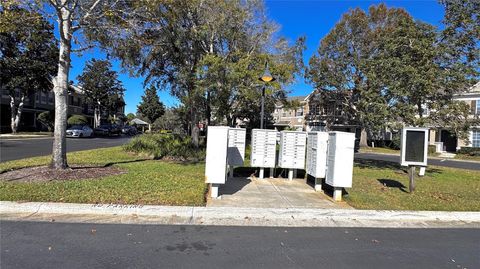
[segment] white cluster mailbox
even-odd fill
[[[316,182],[318,178],[319,179],[325,178],[326,172],[327,147],[328,145],[328,136],[329,136],[327,132],[313,132],[308,132],[307,145],[306,168],[306,173],[310,175],[315,178],[315,190],[321,190],[321,181]]]
[[[290,169],[288,177],[290,181],[293,177],[293,169],[305,169],[305,159],[306,143],[307,136],[305,132],[297,131],[282,131],[280,138],[280,149],[278,163],[280,168],[286,168]]]
[[[274,168],[276,161],[276,147],[277,131],[273,130],[259,129],[253,129],[252,132],[251,162],[251,167],[260,167],[260,178],[263,178],[263,168]]]
[[[342,189],[343,187],[348,188],[352,186],[353,163],[354,155],[355,135],[354,133],[340,132],[335,131],[333,132],[329,132],[327,158],[326,183],[334,188],[333,198],[338,201],[341,200]]]
[[[226,180],[227,158],[227,154],[229,131],[230,128],[225,126],[209,126],[208,129],[207,145],[206,154],[205,182],[211,184],[211,197],[218,198],[218,190],[219,184],[225,184]]]
[[[233,168],[236,166],[243,166],[244,162],[245,155],[246,133],[246,129],[238,128],[230,128],[228,132],[228,144],[227,161],[229,168],[230,176],[233,177]]]

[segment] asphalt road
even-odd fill
[[[102,224],[74,224],[19,222],[1,222],[1,248],[0,265],[2,269],[17,268],[210,268],[386,268],[480,268],[480,229],[402,229],[354,228],[296,228],[181,226]]]
[[[52,144],[53,138],[49,137],[49,138],[18,139],[0,139],[0,162],[38,156],[50,155],[52,151]],[[119,136],[121,137],[89,138],[67,138],[67,152],[117,146],[126,143],[131,137]]]
[[[429,158],[427,163],[430,165],[449,167],[455,168],[475,170],[480,170],[480,162],[468,162],[455,160],[443,159],[437,159]],[[355,159],[374,160],[399,163],[400,156],[396,155],[380,154],[370,153],[355,153]]]

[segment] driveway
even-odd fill
[[[428,158],[428,165],[442,166],[447,167],[464,169],[475,170],[480,170],[480,162],[466,161],[454,160],[446,159],[432,158]],[[400,156],[398,155],[387,154],[371,153],[355,153],[355,159],[364,159],[384,161],[399,163]]]
[[[12,139],[0,139],[0,162],[1,162],[39,156],[50,155],[52,151],[53,137],[49,137],[47,138]],[[127,142],[131,137],[119,136],[120,137],[90,138],[67,138],[67,152],[79,151],[84,150],[118,146]]]

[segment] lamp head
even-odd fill
[[[268,63],[266,63],[264,74],[259,78],[260,81],[267,82],[275,81],[275,79],[271,74],[268,67]]]

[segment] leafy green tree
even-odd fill
[[[123,93],[125,90],[122,84],[118,79],[117,72],[112,70],[111,63],[107,60],[97,60],[93,59],[87,63],[82,74],[77,77],[78,81],[86,97],[87,102],[94,106],[94,127],[100,126],[102,111],[102,109],[106,109],[108,112],[112,111],[116,112],[117,108],[124,105],[123,97]]]
[[[198,131],[197,124],[200,119],[226,119],[231,125],[235,117],[243,117],[250,116],[252,120],[258,119],[259,112],[249,112],[242,106],[247,105],[252,109],[258,110],[262,85],[258,81],[258,77],[262,74],[265,62],[269,62],[271,70],[277,77],[277,81],[270,85],[267,103],[274,103],[273,98],[286,95],[282,86],[293,81],[295,74],[301,71],[301,51],[303,51],[303,38],[292,47],[285,39],[275,39],[276,25],[267,19],[262,1],[224,1],[210,0],[204,1],[196,0],[192,1],[182,0],[180,1],[146,1],[141,7],[143,15],[141,19],[129,24],[120,24],[126,28],[119,34],[114,34],[114,30],[101,32],[91,37],[101,41],[105,47],[113,48],[112,54],[122,59],[123,65],[146,77],[147,83],[154,83],[160,88],[168,88],[180,101],[188,122],[189,130],[195,144],[198,140]],[[109,21],[116,25],[125,19],[125,14],[113,14]]]
[[[11,127],[12,133],[16,133],[20,122],[26,98],[31,97],[37,92],[47,92],[52,88],[51,78],[57,70],[56,57],[58,51],[53,33],[53,26],[38,13],[20,7],[15,4],[7,1],[0,6],[0,83],[7,92],[10,98],[11,122]]]
[[[155,129],[172,131],[174,133],[182,133],[183,127],[181,119],[175,108],[169,108],[165,110],[165,113],[154,122],[153,125]]]
[[[347,118],[352,120],[373,137],[386,127],[396,129],[404,125],[415,126],[450,126],[452,115],[457,115],[458,124],[451,128],[461,137],[469,124],[465,115],[469,113],[466,105],[454,104],[453,96],[466,88],[460,86],[474,74],[465,70],[471,70],[465,57],[445,57],[452,51],[462,51],[462,47],[446,44],[439,31],[431,25],[413,19],[404,9],[388,8],[383,4],[369,8],[368,14],[360,9],[354,9],[343,16],[341,20],[322,41],[317,54],[310,59],[310,65],[307,76],[318,90],[328,92],[336,91],[345,93],[339,95],[346,111]],[[361,146],[366,146],[366,133],[362,131]]]
[[[166,112],[163,104],[158,97],[156,88],[153,86],[150,87],[145,89],[145,92],[140,103],[137,108],[137,111],[149,120],[150,123],[153,123]]]
[[[131,113],[128,113],[127,116],[126,114],[127,122],[129,122],[135,118],[136,117],[135,114]]]
[[[37,115],[37,120],[46,127],[49,132],[50,132],[53,130],[54,124],[54,113],[50,111],[45,111]]]
[[[382,4],[370,7],[368,14],[360,8],[354,9],[343,15],[341,19],[327,35],[322,39],[316,55],[312,56],[306,76],[318,90],[327,92],[334,91],[339,92],[338,97],[340,102],[345,109],[344,117],[359,125],[362,129],[361,146],[367,146],[366,130],[373,136],[385,127],[385,123],[390,120],[388,105],[390,104],[389,96],[383,94],[382,87],[374,76],[375,72],[371,70],[371,59],[377,55],[385,34],[399,25],[399,21],[412,19],[403,9],[389,8]],[[335,123],[327,121],[327,126]]]

